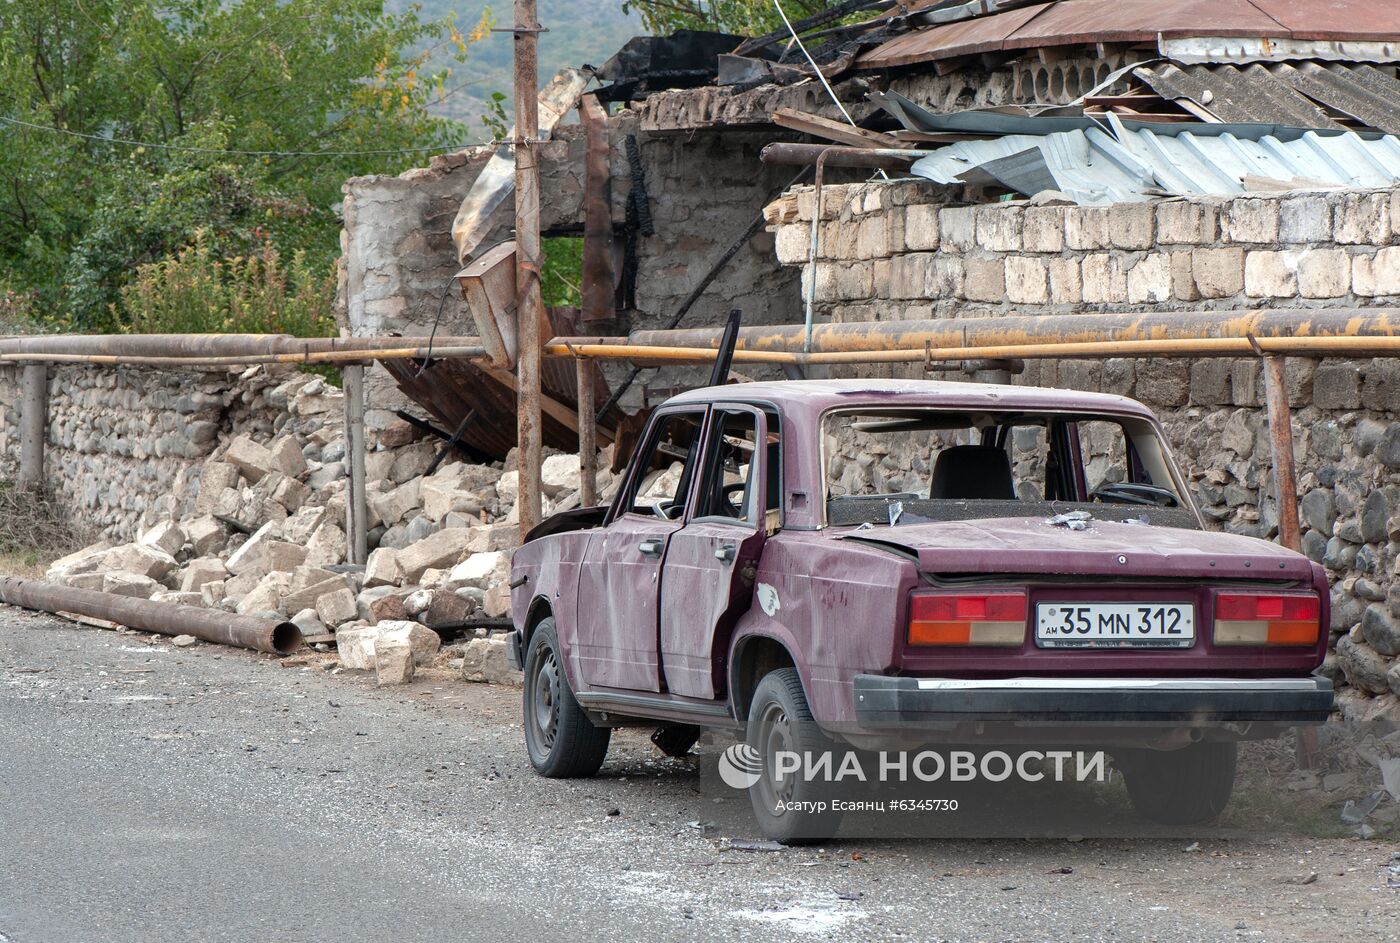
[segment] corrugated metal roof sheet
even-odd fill
[[[925,28],[896,38],[858,57],[859,68],[878,69],[990,52],[1093,43],[1142,43],[1182,37],[1237,37],[1257,39],[1383,41],[1400,39],[1400,5],[1393,0],[1058,0],[1040,5],[981,16],[970,20]]]
[[[1368,188],[1390,186],[1400,182],[1400,139],[1387,135],[1368,140],[1356,134],[1323,135],[1311,131],[1287,142],[1269,134],[1254,141],[1228,133],[1206,136],[1185,132],[1168,135],[1151,128],[1128,129],[1114,116],[1109,116],[1112,133],[1097,128],[1039,135],[1010,135],[993,140],[961,142],[935,151],[911,165],[911,173],[940,183],[975,182],[988,176],[1029,196],[1046,187],[1046,181],[1079,203],[1090,204],[1143,200],[1160,195],[1233,195],[1246,192],[1255,180],[1273,181],[1273,189],[1330,186]]]
[[[1136,68],[1132,76],[1167,101],[1190,101],[1193,113],[1203,111],[1227,123],[1275,123],[1307,128],[1341,130],[1345,127],[1336,116],[1388,133],[1400,133],[1400,82],[1393,67],[1380,68],[1364,65],[1306,63],[1236,66],[1182,66],[1164,62]]]

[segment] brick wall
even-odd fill
[[[1103,207],[1037,206],[1022,202],[950,206],[950,191],[920,182],[895,181],[825,187],[816,271],[807,265],[814,200],[811,188],[799,190],[768,208],[779,260],[814,278],[818,320],[853,321],[1117,311],[1226,310],[1274,307],[1345,308],[1400,304],[1400,191],[1338,191],[1227,199],[1184,199]],[[1289,385],[1302,499],[1305,553],[1328,568],[1333,581],[1332,648],[1325,670],[1343,684],[1342,702],[1353,717],[1400,714],[1400,496],[1400,361],[1289,359]],[[1211,527],[1269,539],[1278,533],[1259,364],[1242,359],[1115,359],[1097,361],[1031,361],[1016,382],[1110,392],[1134,397],[1157,409]],[[866,375],[922,376],[919,367],[873,366],[853,371]]]

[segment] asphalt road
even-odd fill
[[[1180,840],[865,842],[763,854],[727,849],[722,835],[690,826],[704,817],[688,762],[663,759],[638,732],[619,736],[601,777],[581,782],[544,781],[531,773],[520,742],[518,691],[462,684],[439,674],[395,690],[377,690],[367,678],[280,665],[269,657],[203,645],[183,649],[0,607],[0,943],[494,940],[894,939],[967,940],[1372,940],[1400,938],[1400,892],[1386,887],[1388,845],[1291,837],[1213,842],[1185,853]],[[1314,871],[1313,884],[1288,883]]]

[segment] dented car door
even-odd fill
[[[579,583],[576,654],[586,686],[655,692],[662,688],[658,643],[658,610],[661,566],[672,536],[683,527],[694,489],[706,409],[693,407],[660,411],[651,420],[644,443],[612,508],[609,524],[591,538]]]
[[[750,406],[717,405],[712,412],[696,499],[689,520],[670,539],[662,573],[660,631],[662,665],[667,689],[671,694],[708,699],[718,697],[723,660],[734,621],[751,603],[755,569],[765,541],[770,489],[778,468],[777,417]]]

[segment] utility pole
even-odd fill
[[[537,43],[539,30],[536,0],[514,0],[515,182],[516,231],[517,405],[519,495],[518,516],[522,536],[540,522],[542,512],[541,483],[542,442],[541,427],[540,327],[543,317],[540,275],[541,253],[539,220],[538,111]]]

